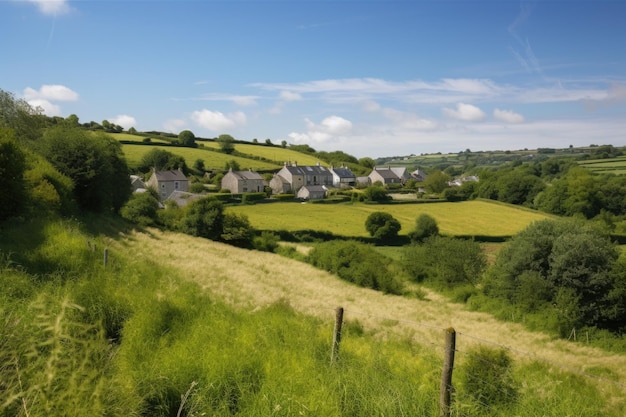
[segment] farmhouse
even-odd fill
[[[345,167],[335,168],[331,166],[330,171],[332,175],[333,179],[333,186],[339,188],[348,188],[356,185],[356,177],[349,168]]]
[[[270,183],[273,194],[296,192],[305,185],[317,185],[332,186],[333,182],[333,176],[329,169],[318,164],[314,166],[299,166],[295,163],[291,164],[286,163],[279,172],[275,174]]]
[[[231,167],[228,172],[222,179],[221,184],[221,189],[228,189],[232,193],[261,192],[264,190],[264,181],[260,174],[252,170],[244,171],[233,171]]]
[[[158,191],[161,200],[165,200],[169,196],[175,191],[182,191],[187,192],[189,187],[189,181],[180,168],[177,170],[173,170],[159,171],[154,169],[149,179],[146,183],[147,187],[152,187]]]

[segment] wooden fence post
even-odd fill
[[[108,262],[108,249],[105,248],[104,251],[104,260],[103,262],[104,266],[107,266]]]
[[[334,328],[331,357],[331,363],[333,363],[338,359],[340,342],[341,340],[341,333],[343,321],[343,317],[344,311],[343,307],[338,307],[336,310],[336,318]]]
[[[456,333],[453,327],[445,330],[445,346],[444,359],[440,389],[440,416],[445,417],[450,417],[451,393],[453,388],[452,385],[452,376],[454,364],[456,337]]]

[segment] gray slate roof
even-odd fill
[[[188,181],[187,177],[183,173],[183,172],[179,170],[167,170],[165,171],[155,171],[154,173],[158,181]]]

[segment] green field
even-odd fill
[[[109,133],[112,137],[119,141],[125,140],[123,141],[143,142],[144,139],[149,137],[151,140],[151,142],[158,143],[169,143],[169,141],[162,139],[156,138],[149,135],[137,135],[126,133]]]
[[[603,174],[612,173],[618,175],[622,175],[626,174],[626,155],[621,157],[604,159],[587,160],[578,162],[579,165],[586,168],[592,172],[598,174]]]
[[[457,203],[403,204],[386,204],[378,205],[358,203],[354,204],[319,204],[287,202],[227,207],[227,211],[247,215],[253,227],[262,230],[316,230],[330,232],[337,235],[361,237],[368,236],[364,226],[365,221],[370,214],[376,211],[388,212],[402,224],[400,234],[405,235],[415,228],[415,219],[424,212],[436,219],[441,233],[447,235],[512,236],[534,221],[549,218],[546,214],[486,200],[477,200]]]
[[[237,162],[241,169],[266,170],[279,170],[281,165],[263,161],[235,156],[217,152],[208,149],[204,149],[201,146],[197,148],[175,147],[161,147],[159,148],[180,156],[184,158],[188,166],[192,166],[197,159],[203,160],[205,167],[209,170],[215,169],[219,170],[223,170],[226,164],[233,160]],[[122,149],[130,167],[137,167],[144,155],[154,148],[153,146],[123,144]]]

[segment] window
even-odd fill
[[[178,190],[179,188],[179,182],[177,181],[175,181],[174,186],[175,190]]]

